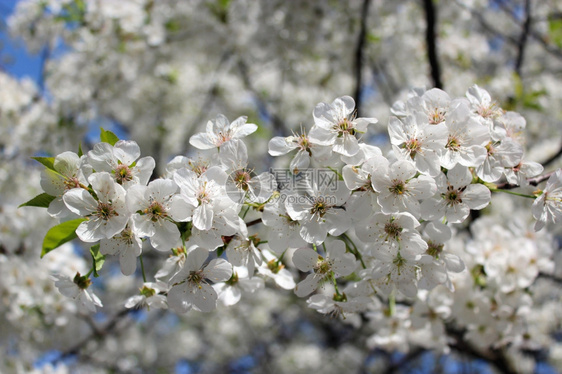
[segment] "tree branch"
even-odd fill
[[[437,53],[437,35],[436,31],[437,15],[437,10],[432,0],[423,0],[424,8],[426,19],[426,35],[425,33],[428,58],[434,87],[442,89],[443,87],[441,76],[441,70]]]
[[[561,156],[562,156],[562,145],[557,152],[542,163],[543,166],[546,167],[548,166],[554,162]]]
[[[530,32],[531,20],[531,0],[525,0],[525,20],[523,25],[523,29],[518,43],[518,52],[515,65],[515,73],[521,78],[521,72],[524,58],[524,54],[527,40]]]
[[[491,350],[481,351],[477,349],[468,342],[464,340],[464,335],[465,331],[455,328],[450,325],[446,325],[446,332],[453,340],[451,347],[461,354],[466,355],[473,359],[481,359],[494,366],[502,373],[511,374],[516,374],[516,372],[513,368],[502,350],[497,349]]]
[[[355,90],[354,97],[356,102],[356,106],[357,116],[360,117],[361,115],[362,97],[361,93],[362,89],[362,75],[363,55],[363,51],[365,43],[366,38],[367,26],[367,19],[371,0],[364,0],[361,11],[361,23],[355,53]]]

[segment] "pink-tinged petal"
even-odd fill
[[[116,238],[111,238],[113,239],[102,239],[100,243],[100,253],[104,255],[114,255],[124,248],[125,247],[121,245],[122,241]]]
[[[219,258],[211,260],[209,264],[204,270],[204,277],[214,282],[222,282],[226,281],[231,278],[232,274],[232,265],[224,259]]]
[[[142,185],[135,185],[130,187],[127,191],[126,198],[127,207],[129,211],[133,213],[142,210],[146,209],[149,205],[148,199],[145,195],[147,191],[147,187]]]
[[[61,217],[62,217],[66,214],[63,213],[69,213],[69,212],[63,200],[62,196],[55,198],[51,203],[50,203],[48,208],[47,211],[49,215],[56,218]]]
[[[147,191],[150,197],[154,200],[159,202],[163,202],[169,198],[177,192],[178,188],[177,184],[173,180],[167,179],[158,179],[151,182],[148,186]]]
[[[332,259],[334,259],[343,256],[346,252],[346,246],[344,242],[340,240],[335,240],[328,246],[327,251],[327,256]]]
[[[295,266],[301,271],[306,272],[314,268],[318,261],[323,258],[315,251],[308,247],[304,247],[296,250],[293,255],[292,260]]]
[[[466,188],[461,197],[463,202],[471,209],[478,210],[482,209],[488,205],[491,199],[491,193],[488,188],[481,184],[471,184]]]
[[[415,166],[411,162],[403,160],[399,160],[392,164],[389,169],[389,179],[394,180],[405,181],[413,177],[416,173]]]
[[[416,178],[412,180],[408,183],[408,189],[413,192],[417,200],[421,200],[432,197],[437,191],[435,180],[431,177],[425,175],[421,175]]]
[[[304,170],[308,168],[310,164],[310,156],[308,152],[304,150],[299,150],[293,158],[290,163],[290,168],[293,173],[293,174],[297,174],[302,170]]]
[[[107,203],[111,200],[115,200],[116,196],[120,196],[125,197],[125,191],[122,186],[116,184],[113,178],[109,173],[105,172],[96,172],[89,176],[88,180],[96,194],[100,202]],[[119,188],[118,190],[117,185]]]
[[[472,175],[467,167],[459,164],[458,164],[447,172],[447,178],[449,183],[456,188],[460,188],[469,185],[472,181]]]
[[[80,188],[76,188],[66,192],[63,196],[64,202],[69,210],[76,214],[82,216],[86,216],[97,210],[98,204],[94,198],[90,194],[87,190]]]
[[[60,154],[55,158],[53,166],[56,171],[65,176],[68,177],[75,175],[80,165],[80,159],[78,155],[73,152],[67,151]]]
[[[194,135],[189,139],[189,143],[194,147],[202,150],[211,149],[217,147],[217,143],[216,145],[207,133],[200,133],[195,135]]]
[[[396,284],[397,289],[405,296],[411,298],[416,298],[418,291],[418,289],[414,280],[405,280],[405,281],[397,283]]]
[[[125,214],[121,214],[118,216],[114,216],[108,220],[104,220],[100,219],[101,222],[100,229],[101,234],[103,237],[108,239],[116,235],[124,230],[129,220],[129,216]]]
[[[168,213],[171,218],[176,221],[183,222],[191,220],[191,216],[194,209],[194,205],[187,201],[185,197],[181,195],[175,195],[170,199]]]
[[[64,193],[66,189],[65,183],[65,178],[60,174],[50,169],[46,169],[41,173],[41,177],[40,184],[42,189],[48,194],[54,196],[60,196]]]
[[[120,160],[122,164],[129,166],[136,160],[139,158],[141,153],[140,148],[135,141],[127,140],[120,140],[115,143],[113,151],[114,155]]]
[[[221,292],[219,292],[218,300],[222,302],[224,305],[229,306],[234,305],[240,301],[242,293],[237,287],[232,287],[228,286]]]
[[[190,271],[194,271],[198,270],[202,268],[204,263],[207,259],[209,257],[209,253],[206,249],[198,247],[189,252],[187,256],[185,267],[187,269]]]
[[[340,154],[344,156],[350,157],[356,155],[360,149],[359,144],[357,138],[353,135],[345,134],[341,137],[337,137],[334,143],[333,151]]]
[[[107,143],[102,142],[94,145],[93,149],[89,151],[87,156],[89,164],[93,167],[95,171],[99,172],[103,171],[110,172],[118,165],[118,161],[113,152],[114,147]]]
[[[135,232],[141,237],[152,237],[155,233],[155,228],[154,224],[147,215],[142,216],[139,214],[133,214],[131,217],[133,223],[135,227]]]
[[[287,138],[283,137],[274,137],[269,141],[268,146],[268,153],[272,156],[280,156],[288,153],[293,150],[297,148],[297,144],[294,142],[288,140],[292,137]]]
[[[189,284],[188,286],[189,292],[188,296],[191,303],[194,309],[203,312],[210,312],[216,309],[216,302],[218,297],[215,291],[211,286],[207,284],[203,284],[195,285]]]
[[[432,221],[439,220],[445,215],[447,206],[443,198],[437,197],[433,198],[427,199],[421,203],[420,208],[421,219]]]
[[[246,119],[245,117],[240,117],[239,119],[235,120],[231,125],[231,126],[233,133],[233,137],[236,138],[241,138],[249,135],[253,133],[258,129],[257,125],[252,123],[248,123],[242,124],[238,126],[235,126],[236,121],[237,121],[241,118],[244,118],[244,122]]]
[[[191,301],[188,296],[188,290],[186,285],[184,284],[172,287],[168,293],[167,300],[169,307],[178,313],[183,314],[187,312],[192,309]]]
[[[168,221],[160,220],[160,223],[155,229],[154,235],[150,239],[151,243],[156,250],[163,251],[168,251],[173,248],[178,244],[180,237],[180,233],[176,225]]]
[[[210,230],[212,226],[214,213],[211,206],[205,203],[197,207],[194,211],[192,220],[193,224],[197,229],[205,231]]]
[[[208,181],[212,181],[216,182],[219,186],[224,186],[228,178],[228,176],[224,170],[217,166],[213,166],[206,170],[201,176],[202,179],[207,179]]]
[[[447,206],[446,216],[448,223],[460,223],[464,221],[468,216],[470,212],[470,208],[465,204],[455,204],[452,206]]]
[[[322,127],[317,126],[313,126],[309,133],[309,139],[311,143],[321,145],[332,145],[336,139],[336,136],[337,135]]]
[[[349,275],[354,272],[357,266],[357,262],[354,255],[350,253],[344,253],[335,259],[331,269],[339,276],[345,276]]]
[[[425,228],[424,232],[433,242],[440,243],[444,243],[449,240],[452,236],[452,232],[450,228],[446,225],[440,222],[429,222]]]
[[[395,117],[391,117],[389,121],[388,130],[390,139],[392,144],[398,146],[404,143],[409,139],[404,129],[404,123],[399,119]]]
[[[312,220],[306,224],[301,227],[300,234],[303,239],[308,243],[310,243],[318,245],[322,243],[326,239],[327,235],[327,228],[325,224],[316,220]]]
[[[452,272],[458,273],[462,272],[465,268],[465,264],[464,263],[460,257],[456,255],[445,253],[441,256],[441,257],[445,263],[448,270]]]
[[[416,256],[421,254],[427,250],[428,246],[427,242],[423,240],[417,231],[406,231],[402,232],[400,249],[403,258],[414,260]]]
[[[92,220],[92,219],[81,223],[76,230],[76,233],[80,240],[87,242],[96,242],[99,240],[105,238],[100,229],[100,225],[103,223],[96,219]]]
[[[134,169],[139,180],[139,184],[146,185],[149,181],[155,167],[155,161],[152,157],[148,156],[140,159],[137,163]]]
[[[486,147],[478,145],[473,145],[475,146],[466,147],[462,149],[459,153],[459,158],[458,162],[462,165],[475,167],[481,165],[485,161],[487,154]]]
[[[316,276],[317,275],[313,273],[308,275],[305,279],[297,284],[295,288],[295,294],[299,297],[303,297],[307,296],[313,292],[318,288],[321,278]]]
[[[120,265],[122,273],[126,276],[128,276],[134,273],[136,269],[136,259],[137,257],[132,249],[127,250],[121,251],[120,256]]]

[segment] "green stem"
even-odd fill
[[[394,290],[390,293],[389,298],[389,312],[390,316],[393,316],[395,313],[396,305],[395,294],[395,290]]]
[[[147,282],[145,272],[143,261],[142,254],[139,256],[141,268],[143,280],[146,283]]]
[[[250,205],[249,207],[248,205],[244,213],[243,214],[242,219],[245,219],[247,214],[250,209]]]
[[[536,199],[536,196],[518,193],[510,190],[506,190],[500,189],[490,188],[490,191],[493,192],[501,192],[517,196],[529,198]]]
[[[362,258],[362,256],[358,249],[354,243],[345,232],[340,236],[345,240],[343,241],[347,243],[353,247],[353,251],[349,248],[351,253],[355,255],[357,259],[359,259],[360,262],[364,270],[365,269],[367,268]]]
[[[332,279],[336,294],[339,296],[341,296],[340,292],[339,291],[336,279],[333,272],[332,273],[330,276],[331,279],[332,277]]]

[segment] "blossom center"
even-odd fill
[[[71,177],[64,180],[64,182],[65,190],[69,190],[75,188],[79,188],[80,186],[80,181],[75,177]]]
[[[355,129],[353,128],[353,124],[349,119],[345,118],[344,119],[340,121],[337,125],[334,126],[334,130],[338,133],[338,137],[341,137],[347,134],[351,135],[355,135]]]
[[[433,111],[430,111],[429,116],[429,123],[432,124],[438,124],[444,121],[446,112],[445,110],[437,108],[434,108]]]
[[[434,243],[432,241],[428,241],[428,248],[426,252],[429,255],[437,259],[442,252],[444,247],[444,244]]]
[[[416,154],[421,151],[421,142],[417,139],[413,138],[415,139],[410,139],[405,143],[401,147],[404,148],[409,152],[411,157],[415,157]]]
[[[115,179],[117,183],[122,184],[125,182],[131,181],[133,179],[133,175],[132,171],[128,166],[124,164],[121,164],[116,167],[115,172]]]
[[[391,187],[389,187],[389,191],[393,194],[398,195],[403,195],[407,190],[404,181],[398,180],[393,180],[392,183]]]
[[[452,186],[450,184],[447,188],[447,191],[443,196],[447,202],[448,205],[451,206],[461,203],[462,203],[462,193],[466,188],[467,187],[458,188],[460,189],[456,189]]]
[[[449,135],[448,140],[446,146],[446,148],[452,151],[457,152],[459,151],[461,146],[458,138],[451,135]]]
[[[142,212],[148,215],[150,220],[154,222],[156,222],[160,219],[167,217],[166,209],[164,208],[162,204],[156,201],[153,201],[148,208],[147,208]]]
[[[201,284],[204,278],[202,270],[199,270],[195,271],[191,271],[188,277],[187,278],[187,282],[194,284],[195,284],[200,288],[201,288]]]
[[[232,134],[231,136],[230,131],[224,131],[226,132],[219,131],[217,135],[216,144],[219,147],[223,144],[231,140],[232,138]]]
[[[114,209],[110,203],[105,203],[99,202],[98,205],[96,212],[96,215],[100,218],[104,220],[108,220],[114,216],[118,216],[118,214]]]
[[[314,272],[320,274],[324,275],[328,273],[331,269],[331,265],[330,261],[324,259],[320,256],[318,256],[318,261],[316,265],[314,267]]]
[[[396,222],[387,222],[384,227],[384,231],[387,235],[387,238],[392,238],[390,239],[399,240],[402,229]]]
[[[331,207],[331,206],[327,204],[323,197],[318,197],[315,201],[310,211],[310,214],[314,216],[316,213],[319,217],[323,217]]]
[[[249,183],[251,179],[250,173],[243,169],[235,172],[235,175],[233,176],[233,180],[237,188],[242,190],[244,191],[248,191],[249,187]]]

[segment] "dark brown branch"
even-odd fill
[[[531,21],[531,0],[525,0],[525,20],[523,25],[523,29],[518,43],[518,52],[515,65],[515,73],[521,78],[521,73],[524,57],[525,49],[530,31]]]
[[[243,60],[239,60],[238,66],[243,81],[245,86],[249,91],[253,93],[255,99],[256,99],[259,109],[266,114],[269,118],[272,124],[274,134],[280,136],[284,134],[288,129],[282,119],[268,109],[266,102],[261,98],[257,91],[254,87],[252,83],[248,72],[248,68],[246,64]]]
[[[545,273],[539,273],[538,277],[540,278],[547,279],[551,281],[560,285],[562,284],[562,278],[557,277],[553,275]]]
[[[361,22],[355,54],[355,91],[354,96],[356,103],[357,116],[360,117],[361,116],[362,94],[361,96],[362,88],[362,79],[363,53],[364,48],[366,39],[367,25],[367,19],[371,0],[364,0],[361,11]]]
[[[455,349],[460,354],[465,355],[473,359],[481,359],[494,366],[502,373],[511,374],[515,374],[516,372],[513,368],[502,350],[498,349],[482,351],[478,350],[464,339],[464,331],[449,325],[446,327],[446,331],[449,337],[453,338],[453,343],[451,343],[451,348]]]
[[[437,34],[436,30],[437,18],[437,10],[432,0],[423,0],[426,19],[426,35],[425,33],[428,58],[430,67],[432,80],[433,80],[433,86],[437,88],[443,88],[441,77],[441,72],[437,50]]]
[[[554,171],[532,178],[528,178],[527,181],[530,185],[535,186],[549,179],[552,174],[554,174]],[[507,190],[516,188],[521,186],[514,184],[505,183],[496,185],[497,190],[498,189],[502,189]]]
[[[86,346],[88,342],[92,339],[99,339],[103,338],[113,331],[117,324],[120,320],[131,312],[131,309],[122,309],[113,317],[111,321],[106,324],[103,328],[97,328],[91,325],[92,331],[88,336],[79,342],[69,349],[61,353],[61,355],[56,359],[57,361],[80,353],[80,350]]]
[[[384,372],[386,374],[391,374],[396,373],[403,372],[404,369],[407,369],[406,365],[410,364],[424,353],[430,351],[425,349],[418,348],[413,350],[412,350],[405,356],[399,361],[388,366]]]
[[[529,35],[539,42],[544,48],[547,52],[559,58],[562,58],[562,49],[559,48],[550,44],[548,38],[535,31],[536,30],[529,29]],[[516,17],[516,13],[513,8],[509,6],[509,4],[504,1],[496,1],[500,8],[513,19],[513,21],[521,27],[525,27],[524,23],[522,24]]]
[[[553,163],[555,161],[561,156],[562,156],[562,145],[557,152],[542,163],[543,166],[546,167]]]

